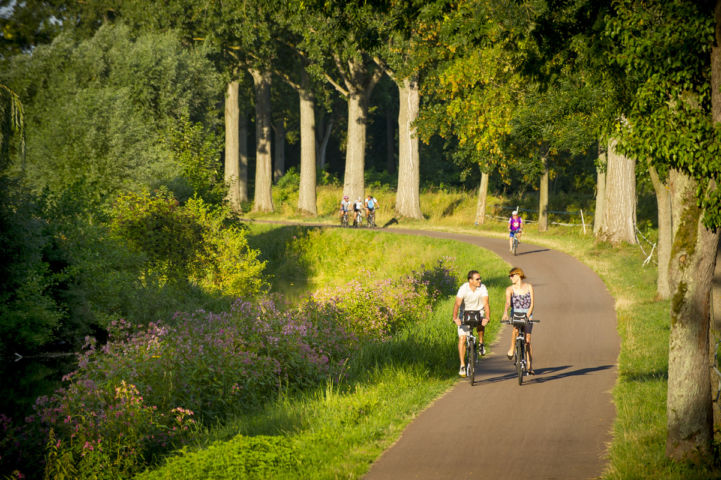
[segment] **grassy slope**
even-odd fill
[[[250,414],[213,429],[201,438],[193,451],[174,458],[162,467],[139,476],[144,479],[223,478],[358,478],[379,455],[396,440],[404,428],[420,411],[457,381],[456,335],[449,319],[453,302],[450,298],[439,302],[431,317],[384,344],[366,348],[348,365],[351,381],[338,385],[329,384],[301,397],[288,398],[281,396],[262,411]],[[304,229],[255,225],[251,228],[251,244],[263,246],[276,291],[287,291],[293,282],[292,295],[296,297],[319,286],[336,286],[360,275],[368,280],[399,276],[450,255],[455,269],[463,278],[470,268],[478,269],[488,281],[492,311],[500,312],[507,265],[489,252],[466,244],[366,231]],[[490,343],[497,333],[498,325],[495,321],[488,331]]]

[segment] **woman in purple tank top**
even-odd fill
[[[522,269],[515,267],[510,270],[509,275],[512,285],[506,288],[506,298],[505,307],[502,320],[509,320],[509,307],[513,313],[526,313],[529,319],[532,317],[534,305],[534,292],[531,284],[524,281],[526,277]],[[527,360],[529,374],[534,376],[535,372],[532,368],[532,360],[531,339],[532,325],[529,321],[526,326],[525,336],[528,359]],[[518,334],[518,329],[514,327],[509,350],[507,354],[509,359],[513,358],[515,346],[514,340]]]

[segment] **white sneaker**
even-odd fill
[[[483,343],[481,343],[479,348],[479,352],[480,356],[484,356],[486,355],[486,351],[485,344]]]
[[[461,366],[459,372],[459,376],[464,377],[466,377],[466,368],[465,366]]]

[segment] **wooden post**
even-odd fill
[[[586,229],[585,222],[582,209],[581,208],[580,212],[583,228],[583,232],[585,236],[586,233]]]

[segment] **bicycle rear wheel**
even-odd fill
[[[475,371],[476,355],[476,351],[475,342],[470,342],[467,349],[468,357],[467,368],[468,366],[467,376],[469,377],[471,385],[473,386],[475,382]]]
[[[516,367],[518,379],[518,384],[522,386],[524,370],[523,365],[525,358],[524,343],[521,339],[517,339],[516,344]]]

